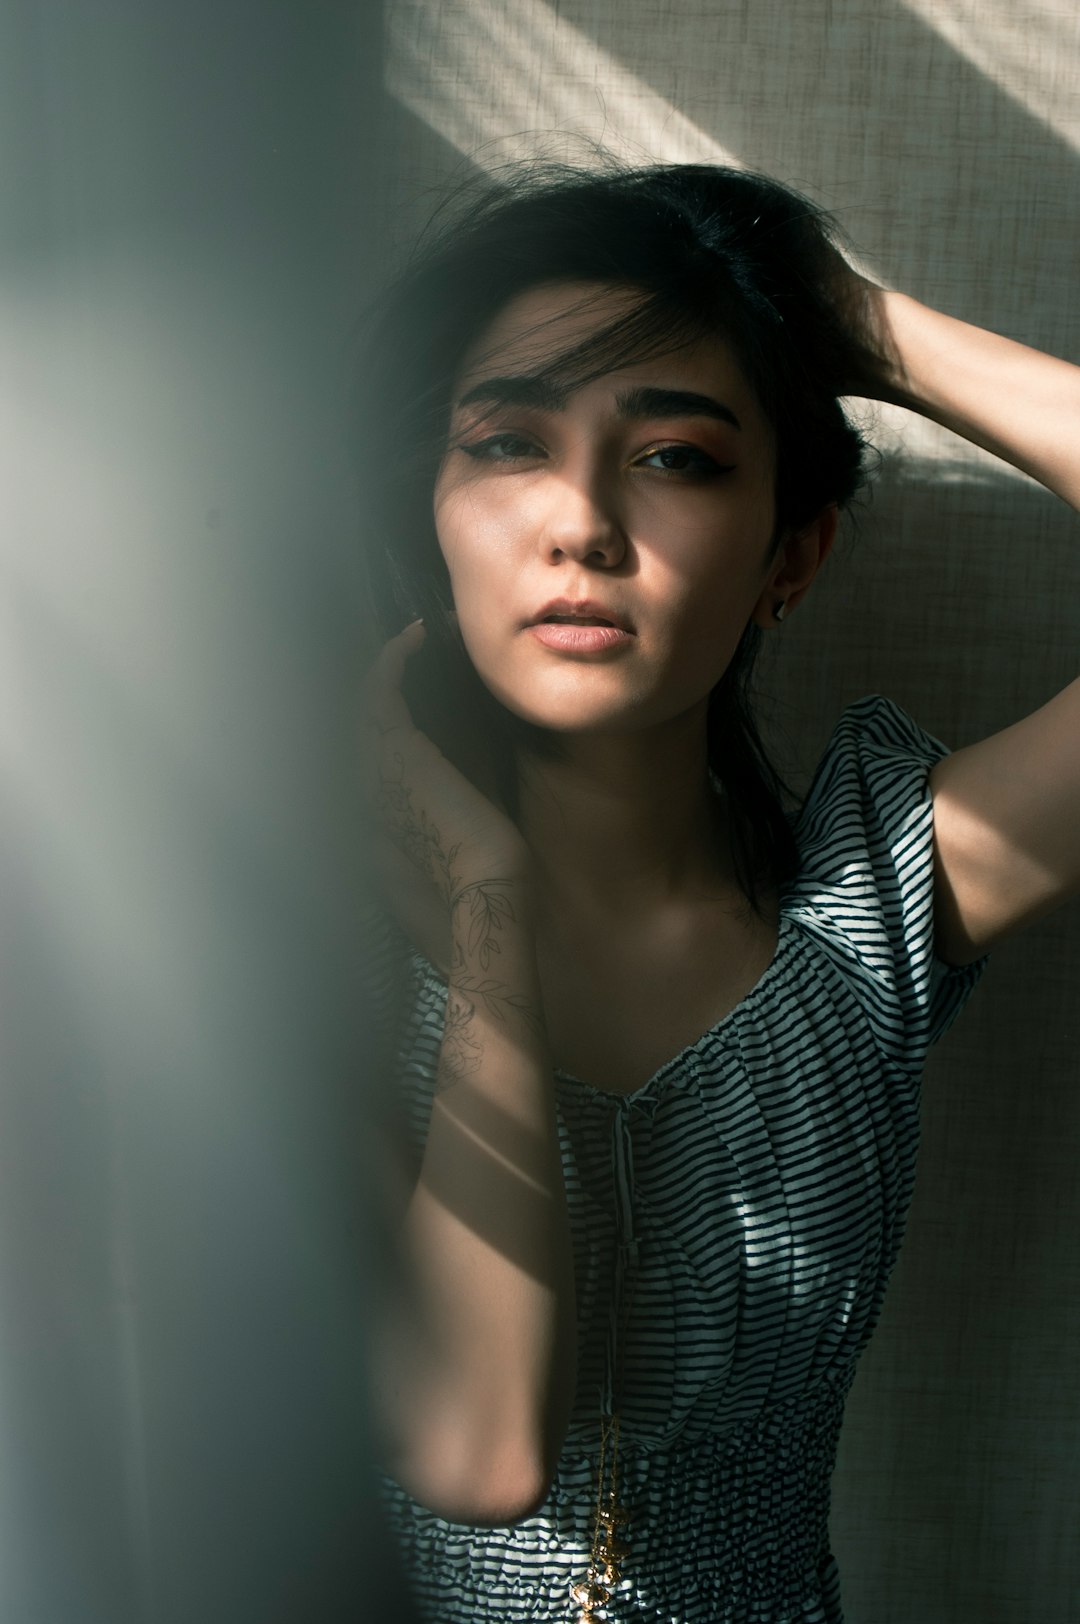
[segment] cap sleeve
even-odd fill
[[[800,856],[799,871],[785,898],[785,908],[818,938],[859,997],[879,1046],[888,1058],[912,1071],[920,1071],[928,1048],[946,1031],[978,981],[986,959],[958,968],[945,965],[934,953],[933,886],[933,806],[928,784],[929,769],[949,752],[894,702],[872,695],[847,709],[832,735],[794,829]]]

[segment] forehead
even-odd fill
[[[563,282],[540,285],[522,292],[503,306],[470,346],[463,363],[463,375],[470,375],[494,362],[512,362],[521,370],[538,368],[566,350],[576,347],[602,328],[628,315],[641,303],[642,295],[637,290],[603,283]]]
[[[632,313],[645,297],[639,289],[615,284],[581,282],[538,284],[505,304],[467,350],[456,382],[455,397],[487,377],[532,374],[586,342],[591,336]],[[718,332],[642,360],[632,360],[595,381],[601,387],[606,380],[659,382],[691,388],[729,400],[743,421],[763,420],[759,405],[731,346]]]

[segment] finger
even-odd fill
[[[397,726],[409,726],[411,719],[400,691],[407,660],[423,643],[425,631],[422,621],[417,620],[385,643],[365,678],[362,690],[364,709],[369,721],[381,731]]]
[[[386,642],[375,663],[377,669],[381,669],[392,682],[399,683],[404,672],[405,665],[409,657],[417,651],[424,641],[426,630],[423,620],[418,618],[405,627],[400,633]]]
[[[385,642],[368,672],[365,681],[370,691],[377,695],[400,688],[408,656],[418,648],[423,640],[423,623],[417,620],[396,636]]]

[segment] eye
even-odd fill
[[[500,463],[505,463],[537,457],[543,454],[541,448],[521,435],[505,432],[477,441],[459,444],[458,449],[476,460]]]
[[[735,465],[720,464],[710,455],[697,447],[677,443],[653,448],[637,460],[636,466],[653,467],[668,473],[687,475],[691,477],[706,478],[731,471]]]

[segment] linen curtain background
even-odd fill
[[[590,141],[635,161],[714,159],[763,169],[804,190],[836,213],[872,274],[952,313],[1080,362],[1080,14],[1065,0],[697,0],[387,0],[383,121],[378,150],[389,263],[454,178],[530,154],[590,162]],[[973,1003],[933,1057],[926,1077],[924,1148],[905,1250],[849,1407],[835,1486],[833,1532],[851,1624],[1062,1624],[1076,1619],[1080,1586],[1080,1389],[1075,1352],[1080,1331],[1080,1060],[1080,917],[1073,907],[999,949]],[[779,756],[803,785],[843,705],[871,691],[889,694],[953,748],[1000,729],[1045,702],[1076,674],[1080,610],[1077,518],[1027,479],[919,419],[882,409],[870,432],[886,456],[872,501],[859,511],[809,601],[776,638],[761,684],[768,727]]]

